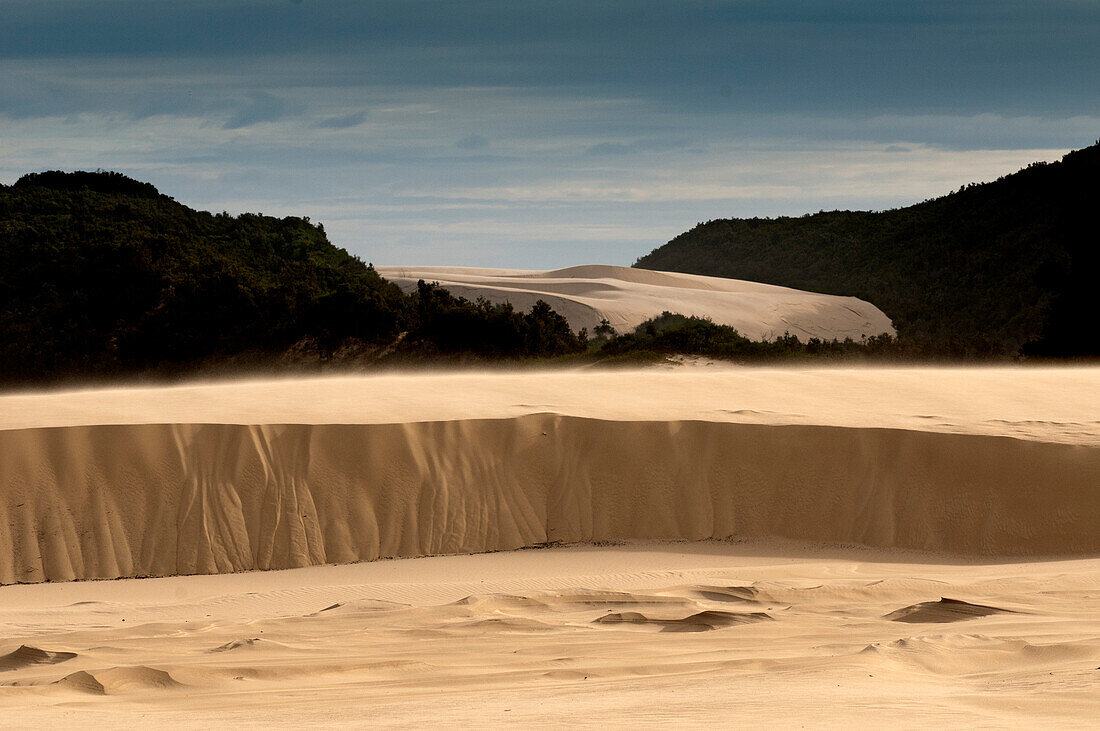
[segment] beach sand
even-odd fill
[[[772,542],[649,543],[607,547],[567,547],[223,575],[11,586],[0,589],[0,705],[9,726],[40,726],[55,724],[197,728],[335,725],[358,727],[499,726],[610,728],[766,725],[781,727],[1085,727],[1100,718],[1100,614],[1100,559],[974,563],[894,551],[834,548]],[[976,616],[959,608],[984,607]]]

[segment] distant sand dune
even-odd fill
[[[454,295],[474,299],[482,297],[494,302],[509,302],[519,310],[527,310],[541,298],[564,316],[575,330],[587,328],[590,333],[605,318],[620,334],[665,311],[710,318],[715,322],[735,327],[742,334],[754,340],[771,339],[789,332],[805,340],[814,336],[826,340],[864,337],[895,332],[888,317],[875,306],[857,298],[826,295],[755,282],[606,265],[588,265],[548,271],[512,270],[438,266],[382,266],[375,269],[407,291],[414,291],[418,281],[438,282]]]

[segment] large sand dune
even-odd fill
[[[396,557],[511,549],[550,542],[770,537],[987,556],[1100,554],[1100,428],[1100,369],[1010,369],[722,370],[715,371],[402,376],[275,381],[181,387],[16,395],[0,398],[0,582],[228,572]]]
[[[788,332],[804,340],[815,337],[827,340],[858,339],[895,331],[888,317],[874,305],[853,297],[830,296],[778,286],[731,279],[603,265],[588,265],[548,271],[541,271],[434,266],[377,266],[378,272],[407,291],[414,291],[418,281],[437,282],[456,295],[472,299],[483,297],[494,302],[509,302],[518,309],[527,310],[541,298],[567,319],[575,330],[587,328],[590,334],[605,318],[619,333],[632,331],[637,325],[666,311],[709,318],[717,323],[734,326],[741,334],[755,340],[771,340]]]
[[[35,583],[0,587],[0,712],[16,726],[225,728],[286,727],[708,727],[730,723],[790,727],[1086,727],[1099,721],[1100,593],[1100,369],[705,369],[658,371],[422,375],[276,380],[0,396],[0,582],[201,573],[140,580]],[[582,545],[316,566],[325,562],[515,548],[557,541]]]

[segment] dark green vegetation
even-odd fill
[[[1100,142],[1051,164],[1036,164],[991,183],[969,186],[949,195],[906,208],[882,212],[824,212],[797,218],[716,220],[701,224],[638,260],[637,267],[752,280],[831,294],[855,296],[873,303],[893,319],[900,343],[894,346],[909,355],[978,356],[1019,353],[1055,357],[1100,355],[1099,312],[1096,293],[1100,271],[1100,230],[1096,213],[1100,200]]]
[[[789,335],[767,343],[749,341],[730,327],[667,313],[622,336],[601,325],[591,342],[542,301],[525,314],[505,305],[456,298],[436,285],[421,283],[416,293],[406,294],[357,258],[329,243],[322,227],[304,218],[217,214],[192,210],[143,183],[117,173],[38,173],[0,188],[0,382],[11,384],[136,375],[168,376],[225,369],[249,370],[388,363],[459,362],[543,358],[643,362],[678,353],[742,360],[813,357],[962,357],[1024,354],[1055,357],[1100,355],[1094,280],[1098,274],[1098,233],[1092,221],[1100,187],[1100,145],[1069,154],[1059,164],[1036,164],[1016,174],[911,207],[879,213],[835,212],[795,218],[713,221],[696,227],[637,262],[640,267],[742,278],[868,299],[893,317],[900,338],[874,338],[861,342],[801,342]]]
[[[171,375],[214,367],[254,368],[340,360],[370,362],[383,358],[459,357],[463,354],[495,358],[548,356],[584,351],[586,339],[571,332],[565,320],[542,302],[526,315],[507,306],[458,299],[430,284],[407,296],[356,257],[329,243],[322,227],[302,218],[215,214],[192,210],[145,184],[116,173],[47,173],[26,175],[10,187],[0,185],[0,382],[17,383],[145,373]]]
[[[739,334],[733,327],[716,324],[709,320],[697,317],[687,317],[665,311],[659,316],[645,322],[630,333],[614,336],[598,345],[598,354],[604,358],[616,358],[631,361],[662,358],[669,355],[686,354],[733,360],[774,360],[807,357],[829,357],[834,358],[860,356],[898,357],[907,355],[899,347],[896,340],[886,335],[876,336],[857,342],[850,339],[843,341],[823,341],[814,337],[805,343],[789,333],[772,341],[752,341]]]

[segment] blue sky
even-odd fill
[[[699,221],[730,216],[797,214],[835,208],[886,208],[911,203],[1093,143],[1100,135],[1100,6],[1095,0],[973,1],[754,0],[481,2],[292,0],[94,0],[0,0],[0,181],[41,169],[114,169],[149,181],[179,200],[202,209],[304,215],[323,222],[332,240],[375,263],[550,267],[589,262],[626,264]]]

